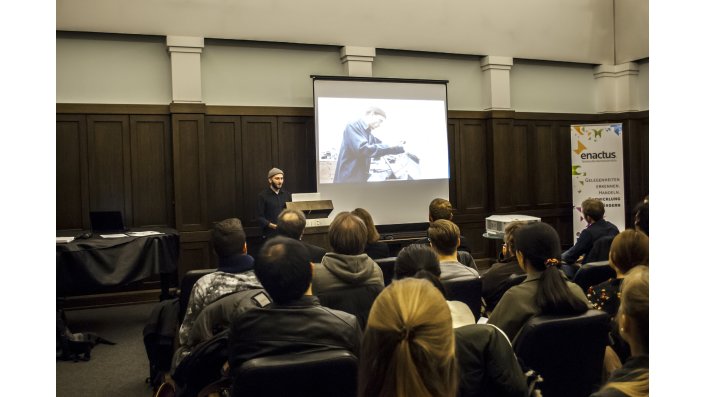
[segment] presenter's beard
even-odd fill
[[[276,190],[280,190],[283,184],[283,183],[276,184],[278,183],[275,182],[271,182],[271,187]]]

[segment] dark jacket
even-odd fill
[[[617,369],[613,372],[605,386],[606,386],[613,382],[617,383],[634,381],[637,377],[645,372],[648,372],[649,364],[649,360],[648,356],[638,356],[634,357],[630,357],[621,368]],[[626,394],[613,388],[603,386],[602,389],[592,394],[590,397],[626,397]]]
[[[312,244],[306,243],[308,242],[301,241],[306,247],[309,253],[311,262],[318,263],[320,263],[323,257],[326,253],[326,250],[322,248]]]
[[[508,340],[499,329],[490,325],[477,324],[455,328],[456,357],[458,361],[460,372],[460,382],[458,396],[465,397],[488,396],[514,396],[518,397],[523,396],[527,393],[527,384],[526,379]]]
[[[574,246],[569,249],[562,254],[561,259],[567,263],[571,264],[576,262],[581,255],[587,255],[591,250],[593,245],[600,237],[607,236],[615,236],[620,232],[615,225],[603,219],[602,219],[587,226],[580,234]]]
[[[286,202],[292,202],[292,196],[290,192],[282,188],[277,195],[270,187],[268,187],[258,194],[257,201],[257,218],[263,232],[264,236],[269,237],[276,234],[276,231],[267,227],[270,222],[276,224],[280,212],[286,208]]]
[[[493,264],[489,269],[482,277],[482,297],[484,298],[487,310],[492,311],[496,305],[507,290],[507,281],[512,274],[525,274],[518,264],[515,256]]]
[[[349,351],[358,356],[362,337],[362,331],[356,319],[353,315],[321,306],[318,299],[313,296],[304,296],[299,299],[285,304],[273,303],[265,308],[254,308],[235,316],[232,320],[228,348],[228,357],[231,373],[243,363],[253,358],[284,354],[342,349]]]
[[[365,248],[365,253],[372,259],[380,259],[390,257],[390,251],[388,245],[384,243],[378,241],[373,243],[368,243]]]
[[[384,144],[376,137],[372,133],[370,128],[361,119],[348,124],[343,133],[343,138],[339,152],[334,177],[334,183],[341,183],[366,182],[368,178],[371,161],[372,157],[380,157],[386,155],[403,153],[405,149],[401,146],[391,146]]]

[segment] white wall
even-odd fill
[[[124,33],[148,35],[175,35],[230,39],[332,45],[343,45],[476,55],[493,55],[520,58],[601,64],[614,62],[613,2],[608,0],[438,0],[362,0],[352,1],[308,0],[240,0],[234,1],[212,0],[61,0],[56,3],[56,30]],[[641,46],[648,37],[636,37]],[[635,5],[624,0],[626,8]],[[649,55],[640,53],[639,59]]]
[[[123,104],[167,104],[171,102],[171,89],[170,62],[163,37],[91,34],[58,33],[56,43],[56,103],[100,103]]]
[[[594,70],[592,65],[568,63],[544,62],[521,60],[515,60],[510,73],[511,91],[511,105],[514,110],[520,112],[590,113],[596,112],[596,86],[593,74]]]
[[[649,57],[649,0],[614,0],[615,4],[615,64],[619,64],[638,60]]]

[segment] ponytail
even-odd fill
[[[558,315],[577,314],[587,311],[587,305],[572,293],[567,285],[562,273],[558,268],[560,264],[558,258],[560,254],[560,243],[558,235],[554,228],[545,223],[533,223],[516,230],[515,237],[516,250],[521,252],[524,258],[534,269],[541,272],[536,298],[537,305],[540,309],[541,314]]]

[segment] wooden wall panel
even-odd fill
[[[56,156],[56,230],[72,229],[79,230],[89,228],[87,216],[88,212],[88,189],[86,155],[86,117],[82,115],[57,115]]]
[[[558,207],[572,207],[572,194],[571,155],[560,155],[555,159],[555,163],[558,169]],[[558,153],[570,153],[571,147],[570,122],[562,121],[558,123]]]
[[[243,166],[243,209],[242,222],[249,226],[257,226],[256,218],[257,194],[268,186],[267,173],[272,167],[279,167],[277,129],[277,122],[276,117],[242,117]],[[285,177],[285,187],[290,191]]]
[[[89,207],[93,211],[99,211],[118,210],[122,211],[126,226],[132,226],[132,210],[129,124],[127,115],[88,115],[87,120],[87,131]]]
[[[204,230],[208,228],[207,215],[206,180],[205,151],[204,116],[197,114],[176,114],[172,116],[173,135],[174,180],[175,190],[175,217],[176,225],[179,230],[188,231]]]
[[[458,180],[456,168],[457,156],[456,154],[459,150],[459,145],[457,140],[459,139],[459,126],[460,122],[458,120],[450,119],[448,121],[448,133],[447,137],[448,141],[449,169],[449,199],[457,209],[459,201],[457,190]]]
[[[649,192],[649,155],[648,151],[649,143],[648,134],[649,130],[648,125],[648,119],[631,119],[623,122],[623,152],[625,160],[625,166],[624,170],[625,186],[626,224],[633,225],[633,216],[632,211],[636,204],[644,198]]]
[[[277,117],[277,137],[278,167],[285,171],[285,185],[287,190],[298,193],[316,192],[316,164],[315,129],[313,121],[310,117]]]
[[[148,226],[168,226],[173,224],[173,212],[172,203],[173,191],[172,148],[170,120],[167,116],[152,116],[132,115],[130,119],[131,166],[132,170],[133,225]]]
[[[534,126],[535,130],[533,146],[530,151],[533,164],[530,181],[534,189],[534,199],[532,202],[536,208],[552,208],[557,204],[558,198],[558,166],[556,160],[561,157],[567,157],[558,151],[558,132],[553,123],[537,122]]]
[[[491,121],[492,146],[493,154],[493,171],[492,175],[493,181],[493,213],[506,213],[529,207],[531,189],[529,185],[531,181],[528,154],[530,125],[525,122],[501,119]]]
[[[208,208],[208,225],[233,217],[241,218],[243,201],[242,176],[243,172],[242,137],[240,121],[240,117],[220,116],[206,116],[206,169]]]
[[[486,192],[488,185],[487,151],[487,133],[486,126],[483,120],[460,120],[455,140],[457,145],[454,151],[455,167],[457,208],[463,213],[484,213],[488,204]]]

